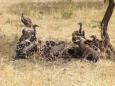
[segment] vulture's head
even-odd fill
[[[78,25],[82,26],[82,22],[79,22]]]
[[[39,26],[35,24],[34,26],[33,24],[33,28],[39,27]]]

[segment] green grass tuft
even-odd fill
[[[62,12],[62,18],[71,18],[73,14],[73,12],[71,11],[64,11],[66,12]]]

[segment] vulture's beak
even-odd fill
[[[38,25],[33,25],[33,27],[41,27]]]

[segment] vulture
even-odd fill
[[[82,57],[83,58],[88,60],[92,60],[93,62],[97,62],[98,58],[99,58],[100,54],[99,52],[92,48],[88,45],[87,45],[83,42],[85,42],[85,39],[79,36],[78,36],[76,41],[79,41],[79,44],[78,45],[82,52],[83,52]]]
[[[33,25],[33,24],[30,18],[24,16],[24,14],[22,12],[21,20],[23,24],[27,27],[32,27]]]
[[[89,37],[93,38],[92,39],[93,44],[98,48],[100,48],[101,44],[101,41],[98,39],[97,38],[95,35],[93,35]]]
[[[36,27],[40,27],[39,26],[35,24],[34,26],[33,24],[33,29],[36,34]]]
[[[81,22],[77,24],[81,25],[80,26],[79,31],[78,31],[80,35],[81,37],[82,35],[85,39],[85,32],[82,27],[82,23]]]
[[[77,23],[80,25],[79,30],[73,32],[72,35],[72,42],[76,44],[76,39],[77,41],[76,37],[80,36],[84,38],[85,38],[85,32],[82,27],[82,23]]]

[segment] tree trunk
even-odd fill
[[[115,53],[115,51],[112,45],[111,45],[109,36],[108,31],[108,24],[112,15],[114,9],[115,3],[114,5],[114,0],[109,0],[109,4],[104,16],[101,23],[101,38],[102,38],[105,50],[106,53],[108,50],[112,51],[112,53]]]

